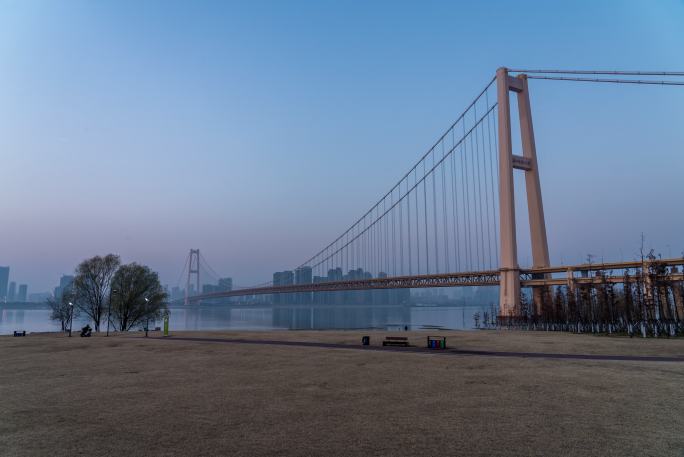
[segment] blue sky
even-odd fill
[[[175,285],[188,249],[198,247],[216,270],[243,285],[268,280],[272,271],[293,267],[332,239],[383,194],[423,153],[501,66],[534,68],[684,70],[684,1],[470,2],[234,2],[36,1],[0,0],[0,139],[3,229],[0,238],[0,264],[12,266],[11,279],[28,283],[33,291],[49,289],[85,256],[115,251],[126,261],[144,262],[159,271],[165,284]],[[634,257],[642,230],[658,253],[679,255],[684,248],[681,174],[684,169],[684,89],[674,87],[619,86],[532,81],[531,94],[552,261],[581,261],[589,252],[607,260]],[[520,233],[521,264],[527,255],[526,233]]]

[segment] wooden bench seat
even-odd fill
[[[399,346],[408,347],[409,345],[408,338],[406,337],[391,336],[387,336],[383,342],[383,346]]]

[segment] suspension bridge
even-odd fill
[[[546,287],[563,285],[570,288],[601,282],[621,283],[638,271],[647,271],[654,258],[638,261],[552,266],[550,262],[529,92],[529,80],[537,79],[594,83],[684,86],[684,72],[521,70],[499,68],[495,75],[455,121],[413,166],[367,211],[330,243],[290,272],[262,285],[199,293],[200,253],[192,249],[186,261],[187,280],[184,303],[188,304],[210,299],[271,294],[327,292],[331,291],[475,286],[499,286],[499,313],[510,316],[520,305],[522,287],[532,287],[535,306],[539,310],[542,292]],[[517,171],[524,173],[532,257],[532,267],[521,269],[518,257],[513,175]],[[680,283],[684,280],[684,258],[657,260],[666,269],[668,281]],[[521,154],[514,153],[511,113],[511,95],[517,98],[518,121]],[[197,284],[197,295],[190,294],[191,276]],[[680,295],[678,307],[684,306]]]

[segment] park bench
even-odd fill
[[[21,337],[26,336],[26,332],[25,330],[23,331],[14,331],[14,337]]]
[[[408,338],[406,337],[391,336],[387,336],[383,342],[383,346],[399,346],[408,347],[409,345]]]
[[[440,336],[427,336],[427,348],[434,349],[446,349],[446,337]]]

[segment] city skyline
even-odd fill
[[[142,262],[161,274],[162,282],[173,288],[187,250],[199,246],[220,275],[232,277],[239,286],[268,281],[273,271],[294,269],[363,213],[416,160],[501,66],[681,70],[683,3],[670,0],[660,3],[630,2],[580,3],[581,7],[527,2],[504,18],[495,15],[496,5],[461,6],[430,4],[418,12],[403,5],[374,5],[352,11],[301,3],[299,8],[210,5],[189,14],[182,4],[152,3],[142,10],[129,3],[90,5],[78,2],[62,5],[39,2],[8,3],[0,24],[0,53],[4,68],[0,75],[0,139],[6,170],[23,171],[6,175],[2,210],[8,222],[0,242],[0,264],[7,265],[35,292],[49,291],[82,260],[95,254],[117,253],[125,263]],[[679,235],[684,216],[670,211],[666,222],[659,216],[673,205],[663,197],[682,168],[682,93],[661,88],[593,87],[537,81],[530,86],[551,253],[554,264],[582,262],[588,254],[608,260],[633,259],[638,252],[642,231],[647,245],[668,258],[682,255]],[[525,238],[519,237],[522,260],[529,256]],[[509,36],[516,36],[516,47],[505,44]],[[628,190],[618,191],[622,182],[633,183]]]

